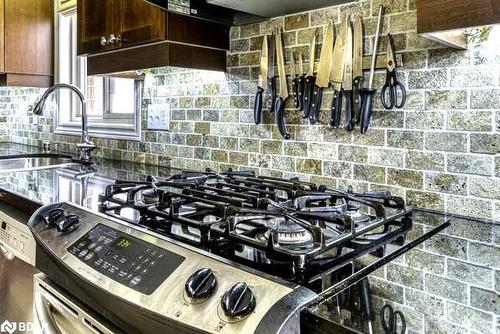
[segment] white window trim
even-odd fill
[[[136,87],[135,111],[133,119],[133,124],[125,124],[115,125],[108,123],[104,120],[101,124],[89,124],[89,133],[91,137],[105,138],[110,139],[119,139],[141,141],[141,96],[142,84],[137,84]],[[81,136],[81,121],[60,121],[59,108],[54,115],[54,134]],[[55,10],[55,33],[54,37],[55,43],[55,60],[54,64],[55,70],[55,83],[60,82],[59,65],[59,15],[63,14],[70,15],[76,13],[76,7],[59,12]],[[78,57],[77,65],[73,70],[72,77],[77,79],[77,85],[82,91],[85,97],[87,93],[86,88],[86,76],[79,74],[87,72],[85,58]],[[59,107],[59,97],[56,95],[57,103]],[[59,0],[55,0],[57,6]],[[72,101],[75,96],[72,94]],[[76,108],[76,102],[73,104]]]

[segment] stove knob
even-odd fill
[[[72,232],[79,228],[81,224],[81,222],[80,218],[76,215],[67,215],[62,220],[57,223],[57,228],[60,233],[64,233],[64,234]]]
[[[213,295],[217,286],[217,281],[215,276],[212,270],[208,268],[202,268],[197,271],[190,276],[185,285],[186,294],[189,298],[198,299],[204,299],[209,297]]]
[[[241,317],[249,314],[255,309],[256,303],[255,298],[251,290],[246,283],[242,282],[238,282],[229,290],[225,293],[222,299],[222,308],[227,317]]]
[[[56,208],[49,211],[44,215],[43,214],[43,219],[46,225],[46,226],[50,228],[56,226],[56,225],[65,215],[64,209],[60,208]]]

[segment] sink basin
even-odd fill
[[[0,173],[15,172],[19,171],[34,170],[57,168],[79,165],[77,161],[73,160],[70,156],[54,154],[25,154],[27,155],[4,156],[0,157]]]

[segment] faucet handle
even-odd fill
[[[91,160],[91,153],[96,147],[92,142],[88,142],[86,143],[80,143],[76,145],[77,148],[79,152],[79,157],[81,161],[86,162],[90,162]]]

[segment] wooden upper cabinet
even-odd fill
[[[103,45],[103,40],[108,41],[111,34],[116,34],[118,24],[116,7],[116,3],[121,2],[121,0],[78,0],[77,5],[78,44],[77,51],[79,55],[97,52],[104,50],[109,50],[118,47],[118,43],[109,43]]]
[[[449,46],[460,48],[467,48],[467,40],[463,32],[467,28],[500,23],[500,0],[417,0],[417,29],[418,33],[424,36],[443,43]]]
[[[224,24],[163,10],[142,0],[78,0],[78,54],[87,56],[87,70],[90,75],[104,74],[162,66],[177,66],[225,71],[226,66],[226,52],[229,48],[229,26]],[[102,36],[108,38],[112,33],[116,38],[113,43],[106,45],[101,44]]]
[[[54,69],[53,52],[54,26],[53,22],[54,12],[54,0],[0,0],[0,85],[49,87],[53,82]]]
[[[117,33],[121,35],[121,46],[123,47],[146,43],[155,42],[164,39],[165,35],[165,12],[159,8],[151,5],[142,0],[125,0],[119,2],[118,12],[120,16],[118,23]]]

